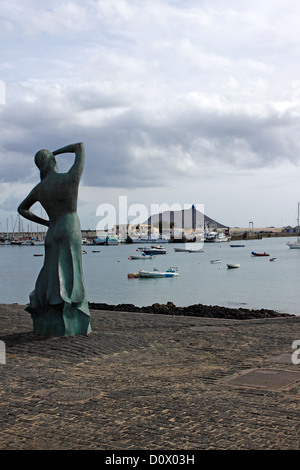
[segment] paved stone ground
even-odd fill
[[[92,335],[46,339],[33,336],[30,316],[20,305],[0,305],[0,338],[6,345],[6,364],[0,364],[1,385],[0,394],[0,449],[27,450],[152,450],[163,449],[172,450],[289,449],[300,450],[300,366],[292,363],[292,342],[300,338],[300,317],[240,321],[101,311],[91,311]],[[234,385],[229,379],[242,372],[257,368],[270,374],[272,380],[272,370],[295,372],[295,382],[283,389],[275,390],[267,384],[264,388],[255,383]]]

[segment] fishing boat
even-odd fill
[[[223,232],[219,233],[216,231],[210,231],[205,233],[205,242],[216,243],[227,242],[231,240],[231,237]]]
[[[275,257],[271,258],[270,258],[269,262],[270,260],[270,262],[277,261],[277,258]]]
[[[251,255],[252,256],[260,257],[263,256],[269,256],[269,254],[265,252],[263,253],[252,252]]]
[[[290,249],[300,249],[300,239],[299,234],[296,241],[297,242],[288,242],[287,245],[288,245]],[[300,204],[298,201],[298,211],[297,224],[299,230],[299,208]]]
[[[164,271],[158,271],[157,267],[156,269],[155,267],[153,271],[146,271],[142,269],[139,272],[140,277],[149,278],[159,278],[170,277],[174,277],[178,276],[178,268],[176,267],[171,267]]]
[[[227,268],[229,269],[233,269],[238,268],[241,266],[238,264],[233,264],[229,263],[231,264],[227,264]]]
[[[212,264],[216,264],[221,263],[221,260],[219,259],[213,259],[215,260],[210,260],[211,265]]]
[[[138,250],[143,252],[144,254],[148,255],[153,254],[151,255],[162,254],[166,254],[166,249],[161,246],[153,246],[149,247],[139,248]]]
[[[179,248],[174,248],[174,251],[177,252],[194,253],[199,253],[204,251],[205,250],[199,249],[195,249]]]
[[[299,237],[298,237],[297,241],[293,243],[294,242],[288,242],[287,245],[288,245],[290,249],[300,249],[300,241]]]
[[[167,243],[170,241],[166,238],[154,238],[150,236],[149,238],[139,236],[137,237],[129,237],[132,243],[153,243]]]
[[[144,254],[146,253],[142,253],[138,254],[130,255],[131,256],[127,259],[135,260],[146,259],[154,259],[155,256],[151,254],[149,255]]]

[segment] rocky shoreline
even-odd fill
[[[184,307],[179,307],[168,301],[167,304],[154,303],[153,305],[149,306],[138,307],[132,304],[125,304],[111,305],[104,303],[90,303],[89,305],[91,310],[101,310],[127,312],[160,314],[201,317],[243,320],[252,319],[292,317],[295,316],[292,314],[280,313],[273,310],[263,309],[258,310],[241,308],[235,308],[207,305],[197,304]]]

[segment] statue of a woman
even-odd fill
[[[40,150],[35,156],[35,162],[40,170],[41,180],[19,206],[18,211],[22,216],[32,221],[49,227],[45,239],[45,257],[43,266],[36,282],[35,289],[30,295],[30,303],[25,309],[31,313],[35,333],[44,336],[66,336],[78,334],[87,334],[91,332],[90,321],[90,314],[83,281],[82,260],[82,241],[80,224],[77,211],[78,188],[84,165],[85,157],[84,145],[80,143],[75,143],[52,152],[48,150]],[[59,173],[54,155],[64,153],[75,153],[75,162],[67,173]],[[40,202],[48,215],[49,220],[44,220],[29,210],[35,202]]]

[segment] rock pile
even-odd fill
[[[126,312],[148,313],[157,314],[177,315],[201,317],[219,318],[226,319],[236,319],[240,320],[251,319],[283,317],[290,317],[294,315],[283,313],[279,313],[273,310],[263,309],[257,310],[241,308],[233,308],[227,307],[197,304],[184,307],[179,307],[171,302],[167,302],[167,304],[154,303],[153,305],[149,306],[138,307],[132,304],[125,304],[111,305],[104,303],[89,303],[90,309]]]

